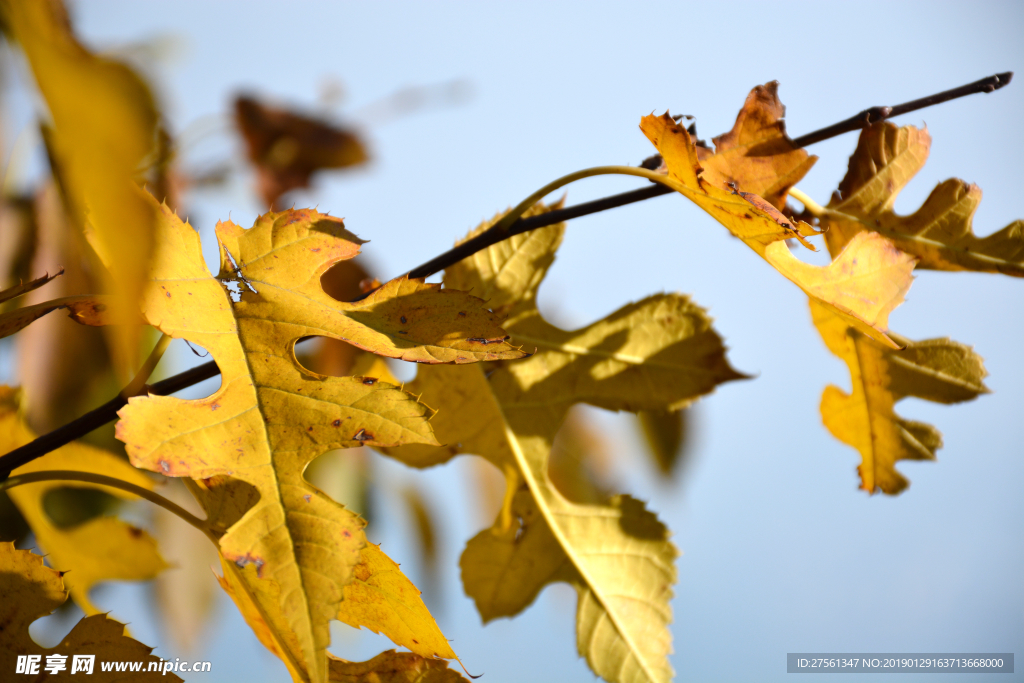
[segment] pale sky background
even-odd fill
[[[984,357],[993,394],[950,408],[908,398],[896,407],[901,416],[936,424],[946,440],[937,462],[900,464],[912,487],[896,499],[857,491],[857,452],[832,438],[822,425],[817,405],[827,383],[849,388],[847,366],[829,354],[810,322],[806,296],[685,198],[669,196],[574,221],[540,295],[542,310],[565,327],[581,326],[659,290],[685,292],[712,312],[734,367],[757,378],[728,384],[700,403],[693,465],[677,483],[659,482],[641,448],[632,418],[596,412],[612,443],[621,490],[645,500],[670,528],[681,551],[672,628],[678,681],[782,681],[788,652],[1024,652],[1024,445],[1024,280],[994,275],[920,272],[905,304],[889,319],[893,330],[913,339],[949,336],[972,346]],[[699,3],[349,3],[183,2],[80,0],[72,5],[78,31],[91,46],[104,50],[161,37],[165,46],[152,75],[174,134],[201,117],[226,113],[233,93],[244,89],[313,111],[326,81],[342,82],[346,98],[330,116],[363,127],[375,160],[361,171],[323,175],[314,189],[294,194],[295,202],[345,217],[381,278],[395,276],[443,251],[475,224],[567,172],[602,164],[636,164],[654,151],[637,126],[652,110],[695,115],[700,138],[728,131],[751,86],[779,79],[790,133],[796,137],[875,105],[895,104],[1023,66],[1024,4],[1019,2]],[[425,597],[469,671],[486,683],[594,680],[574,648],[575,593],[565,585],[547,589],[524,615],[483,626],[459,582],[457,562],[465,542],[480,529],[465,459],[422,473],[379,458],[377,478],[421,483],[444,522],[441,549],[444,580],[437,595]],[[909,214],[941,180],[955,176],[979,184],[986,194],[974,222],[980,236],[1022,217],[1024,81],[991,95],[979,95],[902,117],[897,123],[927,125],[933,137],[931,159],[897,201],[897,210]],[[224,598],[195,658],[212,660],[214,673],[185,676],[187,681],[286,681],[286,669],[259,644]],[[472,94],[457,106],[431,108],[388,122],[367,120],[366,107],[403,87],[435,84],[464,79]],[[261,206],[243,176],[225,192],[190,195],[187,212],[213,254],[212,227],[219,218],[250,226]],[[182,656],[150,616],[145,587],[106,589],[98,602],[165,658]],[[404,513],[388,514],[399,502],[382,498],[370,533],[416,582],[421,575]],[[850,134],[810,148],[820,159],[800,188],[823,204],[843,175],[857,136]],[[391,646],[387,639],[338,627],[331,650],[346,659],[365,659]],[[636,179],[602,177],[570,186],[569,204],[642,186]],[[198,165],[239,145],[226,132],[185,153]],[[1024,680],[1019,674],[970,680]]]

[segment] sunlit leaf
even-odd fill
[[[324,452],[341,447],[435,442],[428,420],[433,411],[396,386],[364,377],[327,377],[309,372],[295,360],[293,346],[302,337],[321,335],[345,339],[381,354],[433,362],[470,360],[472,356],[513,358],[523,355],[502,342],[480,352],[476,337],[506,337],[480,299],[403,279],[358,304],[341,304],[324,293],[319,279],[335,262],[356,255],[360,241],[345,230],[341,221],[310,210],[266,214],[248,231],[228,222],[217,225],[222,255],[221,279],[243,290],[234,302],[226,285],[207,273],[196,232],[164,207],[159,225],[159,247],[142,301],[147,320],[169,335],[189,339],[211,352],[222,373],[221,389],[205,399],[189,400],[157,396],[133,398],[121,412],[118,433],[135,465],[171,476],[187,476],[214,527],[221,530],[220,550],[227,563],[225,577],[240,604],[249,601],[271,633],[268,637],[298,680],[323,681],[327,675],[328,621],[337,617],[345,586],[352,581],[364,546],[363,521],[304,480],[305,466]],[[464,319],[454,331],[429,322],[431,309],[442,319]],[[407,311],[402,300],[415,303]]]
[[[810,247],[804,237],[817,234],[808,224],[789,220],[774,206],[739,184],[728,188],[717,185],[727,175],[719,168],[715,181],[704,179],[702,164],[711,164],[711,159],[698,163],[696,150],[686,130],[666,114],[659,117],[650,114],[641,120],[641,128],[665,159],[668,184],[710,214],[784,275],[812,297],[831,307],[863,332],[892,347],[898,346],[886,335],[889,313],[902,301],[911,283],[914,258],[896,249],[885,239],[861,239],[854,242],[828,266],[820,267],[808,265],[792,254],[785,240],[795,239]],[[795,182],[806,169],[806,164],[799,164],[776,183],[761,178],[757,181],[777,194]],[[745,167],[744,156],[723,167]],[[737,134],[737,141],[746,140],[746,136]]]
[[[968,346],[946,339],[934,339],[917,342],[896,336],[905,349],[894,351],[863,335],[819,303],[811,300],[812,318],[830,351],[842,359],[850,370],[852,390],[849,394],[834,386],[827,387],[822,398],[821,412],[825,425],[836,438],[857,449],[863,460],[858,468],[862,489],[870,493],[880,490],[888,494],[898,494],[908,486],[908,481],[894,468],[897,462],[903,460],[933,460],[942,443],[940,432],[930,425],[901,418],[894,411],[895,403],[905,397],[914,397],[945,404],[968,401],[988,391],[982,380],[987,374],[980,357]]]
[[[557,490],[548,475],[551,444],[571,405],[581,402],[614,410],[666,409],[683,407],[723,382],[744,377],[727,365],[723,346],[703,310],[681,295],[658,295],[628,306],[581,330],[566,332],[545,322],[536,309],[536,290],[553,260],[565,226],[557,225],[513,237],[446,270],[445,284],[483,295],[495,310],[509,315],[505,325],[513,341],[534,352],[528,359],[485,367],[420,367],[416,380],[408,386],[429,404],[442,407],[432,422],[441,447],[407,446],[386,451],[414,467],[440,463],[459,453],[473,453],[488,459],[506,474],[508,489],[501,514],[492,529],[482,532],[469,544],[461,562],[464,584],[485,619],[514,614],[527,606],[543,586],[553,581],[569,581],[579,593],[577,632],[580,651],[596,673],[612,681],[663,681],[671,678],[668,602],[675,576],[673,561],[676,553],[663,526],[639,502],[625,496],[614,497],[609,504],[585,505],[572,502]],[[469,235],[486,229],[487,222]]]
[[[850,159],[848,172],[827,208],[842,215],[829,215],[822,218],[826,242],[831,253],[837,255],[855,235],[865,230],[876,232],[893,241],[897,247],[917,258],[919,268],[953,271],[962,270],[1000,273],[1024,278],[1024,221],[1018,221],[984,238],[977,238],[972,231],[972,219],[981,200],[981,188],[958,179],[950,179],[939,184],[915,213],[905,216],[896,214],[893,208],[899,192],[922,168],[928,157],[931,140],[927,131],[908,126],[900,128],[889,122],[880,122],[863,130],[854,153]]]

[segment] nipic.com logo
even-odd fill
[[[79,674],[92,675],[96,666],[96,655],[72,655],[69,662],[69,655],[52,654],[45,656],[45,662],[43,655],[18,655],[15,670],[15,674],[37,675],[43,672],[53,675],[67,671],[70,675]],[[172,661],[159,659],[146,661],[101,661],[98,668],[102,672],[158,672],[165,676],[168,672],[210,672],[212,667],[209,661],[183,662],[178,659]]]

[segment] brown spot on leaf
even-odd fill
[[[169,463],[165,460],[159,460],[158,463],[160,467],[164,472],[168,472],[170,471],[170,467]]]
[[[341,420],[339,419],[335,419],[332,423],[333,426],[336,427],[340,427],[341,423]]]
[[[378,380],[375,378],[370,377],[366,377],[361,381],[365,385],[374,385]]]
[[[405,316],[401,316],[400,319],[401,323],[403,324],[407,323],[407,320]]]
[[[131,537],[136,539],[141,538],[143,534],[142,530],[133,526],[128,526],[127,529],[128,533]]]
[[[352,438],[357,441],[362,442],[368,441],[373,439],[373,435],[367,432],[361,428]]]
[[[303,498],[308,504],[311,500],[311,494],[307,494],[303,496]]]

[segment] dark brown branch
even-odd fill
[[[867,109],[848,119],[794,139],[794,144],[798,147],[802,147],[866,127],[883,120],[976,93],[990,93],[1007,85],[1012,81],[1013,72],[1006,72],[991,76],[969,84],[895,106],[880,106]]]
[[[503,231],[489,230],[424,263],[408,272],[410,278],[423,278],[435,274],[473,254],[512,236],[565,221],[671,193],[671,189],[661,185],[650,186],[519,220]],[[975,93],[992,92],[1010,83],[1013,73],[1007,71],[967,85],[892,107],[872,107],[846,120],[792,140],[799,148],[849,132],[855,131],[882,120]],[[124,397],[118,396],[77,419],[35,440],[0,457],[0,481],[6,479],[14,469],[66,444],[115,419],[118,411],[128,402]],[[220,374],[216,363],[211,361],[149,386],[146,393],[154,395],[168,395]]]

